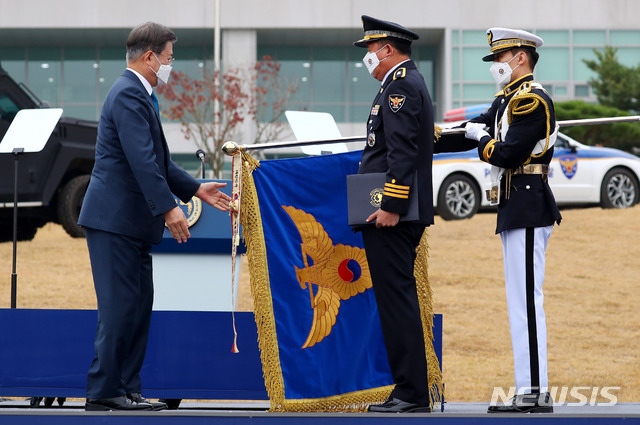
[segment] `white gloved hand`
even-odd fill
[[[465,127],[465,136],[470,139],[475,140],[479,142],[484,136],[491,136],[485,129],[485,124],[479,123],[468,122]]]

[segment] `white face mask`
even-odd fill
[[[496,83],[502,90],[510,81],[512,73],[519,65],[512,70],[509,63],[516,58],[520,56],[517,55],[507,62],[493,62],[490,68],[490,72]]]
[[[157,72],[155,71],[149,66],[151,70],[155,73],[158,79],[158,85],[162,85],[167,84],[169,78],[172,71],[172,66],[168,65],[162,64],[154,53],[154,56],[160,65],[160,66]]]
[[[364,56],[363,61],[369,73],[372,74],[375,69],[379,64],[382,61],[378,59],[377,54],[380,51],[386,47],[386,45],[375,52],[369,52]],[[385,58],[381,60],[384,60],[388,58],[388,57]]]

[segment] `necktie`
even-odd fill
[[[157,98],[154,92],[151,93],[151,98],[153,102],[158,113],[159,115],[159,103]]]

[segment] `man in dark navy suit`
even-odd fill
[[[176,204],[173,193],[187,203],[194,195],[223,212],[228,210],[230,198],[218,189],[226,184],[212,182],[200,183],[175,164],[171,159],[159,117],[157,100],[151,88],[168,81],[173,60],[173,45],[178,39],[171,30],[160,24],[148,22],[133,29],[126,40],[127,68],[115,83],[105,99],[99,123],[95,164],[79,218],[79,224],[84,227],[90,256],[98,307],[98,322],[95,341],[95,356],[88,373],[86,410],[160,410],[166,408],[165,403],[151,402],[142,397],[140,372],[145,356],[153,302],[151,246],[161,241],[165,222],[172,235],[179,243],[186,242],[190,235],[185,215]]]
[[[433,138],[434,126],[433,107],[424,79],[411,59],[411,42],[419,38],[417,34],[397,24],[362,15],[364,38],[353,44],[368,50],[363,60],[371,75],[382,83],[373,103],[367,124],[367,142],[361,158],[359,173],[387,173],[380,208],[367,219],[371,224],[361,229],[379,313],[389,363],[395,386],[387,401],[382,404],[369,406],[369,412],[430,412],[428,392],[428,376],[422,323],[414,273],[416,250],[426,226],[433,224],[431,164],[434,148]],[[412,222],[400,221],[400,216],[409,210],[409,195],[418,197],[419,218]]]

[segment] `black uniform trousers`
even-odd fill
[[[132,393],[141,393],[140,371],[145,357],[153,303],[153,292],[151,244],[139,239],[85,227],[86,238],[90,256],[98,307],[98,319],[95,342],[95,357],[89,369],[87,383],[87,398],[95,399],[117,397]]]
[[[414,273],[414,262],[416,258],[416,250],[425,228],[423,224],[400,222],[397,226],[382,228],[367,226],[362,230],[362,234],[382,328],[389,363],[395,386],[390,396],[407,402],[428,405],[428,375],[423,331]]]

